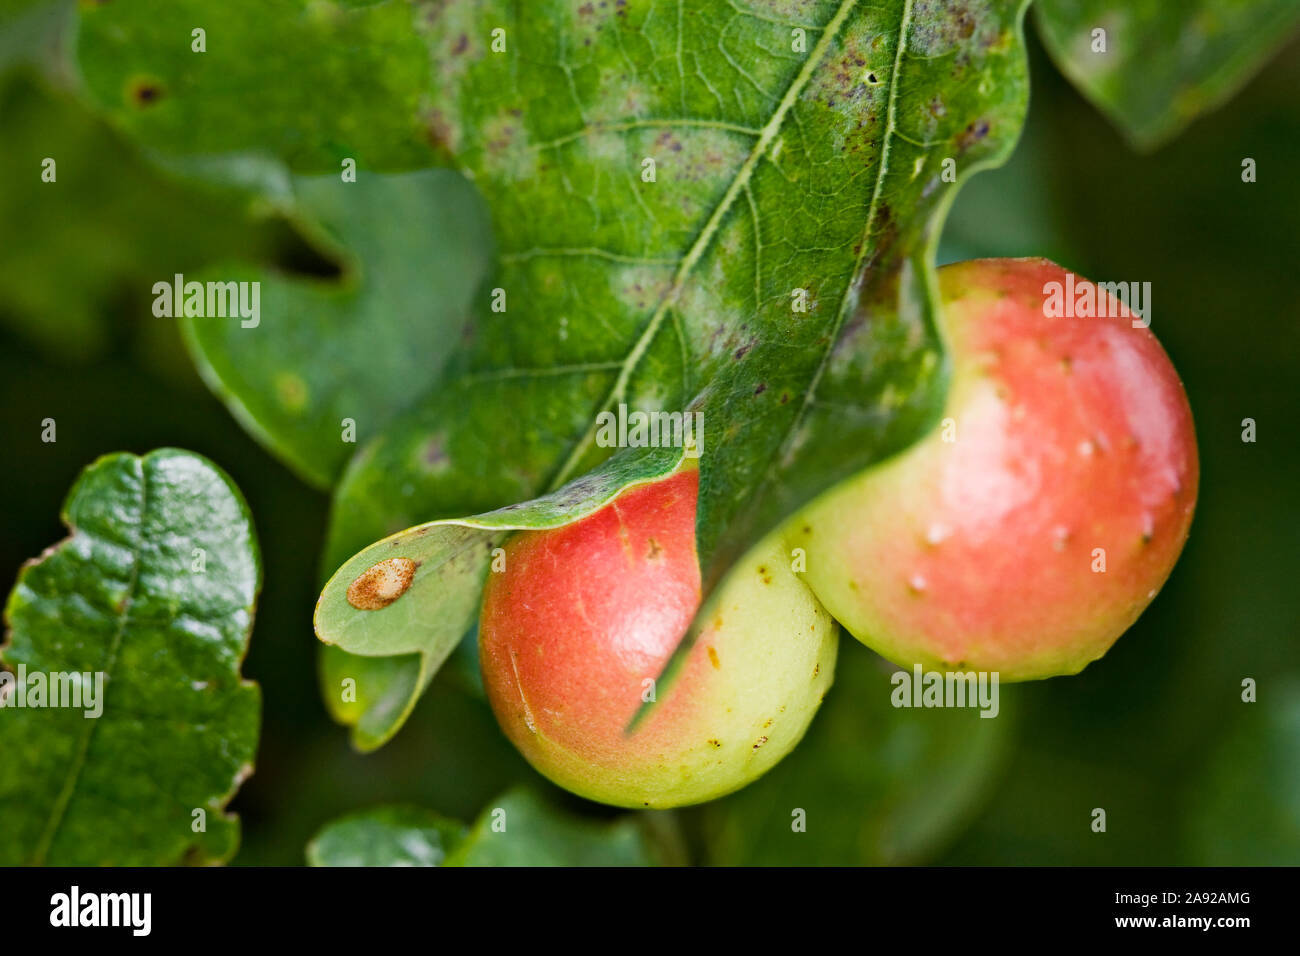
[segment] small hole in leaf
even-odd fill
[[[268,224],[267,229],[271,254],[278,268],[288,273],[325,280],[342,280],[346,270],[345,265],[335,259],[327,252],[310,241],[288,220],[277,217]]]

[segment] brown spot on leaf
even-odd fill
[[[128,83],[128,100],[134,105],[142,108],[153,105],[163,97],[164,91],[162,84],[155,79],[147,77],[135,77]]]
[[[712,666],[716,669],[720,669],[720,660],[714,647],[710,645],[707,648],[707,652]]]
[[[459,144],[459,136],[456,128],[442,110],[436,108],[429,111],[423,118],[426,139],[431,148],[441,157],[446,158],[452,156]]]
[[[380,561],[363,572],[349,585],[346,595],[348,603],[358,610],[378,610],[389,606],[406,592],[412,582],[417,565],[414,560],[404,557],[396,557]]]
[[[991,129],[988,120],[979,120],[969,124],[957,139],[956,144],[960,150],[968,149],[985,138]]]

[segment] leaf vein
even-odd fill
[[[896,129],[896,102],[903,57],[910,28],[913,0],[905,0],[898,38],[887,106],[886,121],[880,149],[879,166],[861,242],[852,275],[856,281],[869,248],[869,242],[889,166],[890,144]],[[779,462],[784,460],[812,403],[845,320],[851,301],[852,280],[841,297],[834,325],[828,338],[823,356],[805,393],[800,407],[793,419],[780,448],[780,452],[770,460],[764,485],[775,478],[774,472]]]
[[[798,98],[829,49],[840,28],[854,8],[858,0],[844,0],[828,24],[817,44],[781,99],[768,123],[764,126],[753,148],[680,264],[671,286],[660,299],[658,306],[628,355],[609,395],[601,407],[608,408],[624,399],[632,374],[656,335],[694,268],[711,243],[726,215],[749,182],[755,168],[773,142]],[[554,490],[565,483],[586,453],[595,437],[595,417],[566,460],[553,481],[550,490]],[[910,13],[911,0],[906,10]]]

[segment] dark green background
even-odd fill
[[[1151,281],[1154,292],[1153,327],[1183,376],[1195,412],[1202,464],[1201,497],[1190,543],[1166,589],[1110,654],[1081,675],[1003,690],[1020,715],[1012,751],[978,808],[928,861],[963,863],[1300,863],[1300,589],[1295,581],[1300,534],[1297,359],[1300,355],[1300,181],[1295,162],[1300,139],[1300,44],[1289,47],[1232,102],[1153,155],[1140,156],[1056,74],[1030,33],[1033,79],[1030,119],[1010,165],[976,177],[959,196],[940,248],[940,262],[985,255],[1044,255],[1096,279]],[[20,564],[63,535],[57,509],[80,468],[104,452],[180,445],[207,455],[228,471],[249,500],[261,538],[267,577],[245,673],[262,684],[265,707],[259,766],[234,802],[246,831],[237,864],[300,863],[307,839],[332,817],[375,802],[413,802],[468,821],[508,784],[538,779],[506,745],[462,666],[448,666],[393,744],[364,759],[349,750],[345,731],[329,722],[318,695],[311,624],[328,503],[255,445],[199,382],[170,322],[151,317],[146,281],[220,252],[275,256],[292,268],[304,253],[284,231],[247,223],[218,206],[191,209],[192,217],[154,214],[163,200],[125,189],[119,202],[86,197],[50,210],[25,210],[3,196],[11,174],[0,168],[0,212],[8,217],[0,257],[23,268],[0,269],[0,444],[5,450],[0,578],[11,581]],[[27,135],[75,135],[76,118],[36,100]],[[91,139],[82,154],[99,163],[132,164]],[[692,811],[677,815],[688,835],[701,844],[705,818]],[[1240,703],[1240,682],[1247,676],[1259,682],[1259,704]],[[1088,829],[1094,806],[1108,811],[1107,834]],[[40,442],[40,421],[57,419],[58,443]],[[1259,182],[1241,183],[1241,159],[1257,160]],[[1241,420],[1257,421],[1257,443],[1241,442]],[[593,815],[607,810],[558,797]],[[89,303],[84,315],[71,315],[73,299]],[[846,640],[842,655],[867,653]]]

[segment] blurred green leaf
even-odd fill
[[[391,175],[361,173],[354,184],[337,176],[299,177],[293,182],[295,219],[304,234],[313,234],[345,264],[340,281],[279,274],[265,268],[214,267],[196,280],[259,282],[261,321],[247,329],[239,318],[186,317],[182,324],[201,374],[250,432],[313,484],[329,486],[357,446],[344,439],[344,419],[353,421],[357,442],[378,434],[395,413],[412,404],[439,382],[459,338],[472,298],[486,272],[491,254],[485,214],[473,187],[453,172],[435,170]]]
[[[1188,833],[1192,865],[1210,866],[1300,866],[1300,679],[1293,677],[1259,679],[1257,703],[1239,704],[1245,711],[1204,762],[1201,775],[1191,787]]]
[[[166,153],[221,153],[248,150],[269,151],[298,172],[336,172],[344,159],[353,159],[361,169],[412,169],[432,163],[425,99],[431,62],[412,24],[419,11],[401,0],[364,5],[332,3],[327,0],[266,0],[214,3],[203,0],[171,0],[164,4],[82,4],[77,57],[90,97],[121,127],[145,145]],[[195,29],[205,30],[205,52],[193,51]]]
[[[1037,16],[1042,38],[1061,71],[1141,149],[1150,150],[1169,140],[1200,115],[1221,105],[1241,88],[1286,41],[1300,23],[1300,4],[1289,0],[1037,0]],[[1104,30],[1104,50],[1098,46],[1103,38],[1093,36],[1095,30]]]
[[[606,823],[590,822],[558,810],[527,789],[517,788],[506,793],[485,809],[462,843],[453,850],[444,864],[450,866],[586,866],[610,867],[655,865],[658,861],[645,834],[630,815]]]
[[[0,75],[0,182],[0,249],[0,322],[50,355],[83,363],[103,356],[121,330],[114,324],[125,310],[132,321],[147,323],[171,322],[148,315],[149,290],[154,282],[199,269],[215,259],[268,260],[292,244],[284,223],[263,217],[248,191],[203,185],[159,169],[72,99],[25,72]],[[54,160],[55,181],[43,181],[46,159]]]
[[[590,822],[558,809],[524,787],[512,789],[491,802],[471,829],[429,811],[411,808],[387,807],[356,813],[327,825],[306,849],[309,862],[315,866],[592,866],[609,867],[657,865],[658,859],[648,830],[643,830],[629,814],[611,822]]]
[[[226,476],[204,458],[165,448],[142,457],[119,453],[102,458],[83,472],[70,493],[63,514],[72,536],[24,567],[5,608],[10,637],[0,660],[14,675],[26,675],[26,686],[11,676],[0,725],[0,817],[5,823],[0,864],[141,865],[217,862],[229,858],[238,843],[238,820],[223,809],[253,765],[259,729],[260,695],[257,686],[240,678],[261,572],[256,539],[244,501]],[[103,688],[92,707],[53,706],[52,695],[39,708],[31,697],[43,681],[52,691],[56,675],[80,674],[83,689]]]
[[[412,866],[429,867],[442,865],[449,851],[464,839],[466,827],[430,811],[407,807],[381,807],[356,813],[326,825],[306,849],[307,860],[311,866],[355,867]]]
[[[1016,725],[1013,691],[1000,687],[998,716],[984,719],[977,708],[924,709],[894,708],[891,703],[893,666],[847,639],[843,641],[834,685],[800,747],[756,783],[730,797],[701,809],[709,862],[730,865],[888,865],[922,863],[935,854],[969,821],[1005,766]]]
[[[34,67],[61,85],[72,85],[69,50],[76,20],[76,0],[0,0],[0,71],[20,64]]]

